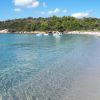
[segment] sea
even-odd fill
[[[0,34],[0,100],[99,100],[100,98],[100,37],[96,36],[86,35],[68,35],[64,34],[60,36],[47,35],[27,34],[14,34],[10,33],[12,34]]]

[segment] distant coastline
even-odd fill
[[[0,31],[1,29],[0,33],[11,33],[28,34],[36,34],[34,33],[42,34],[52,33],[50,34],[60,33],[58,32],[65,34],[80,34],[99,35],[100,29],[100,18],[94,18],[88,17],[90,18],[84,18],[80,19],[69,16],[64,16],[60,17],[54,16],[50,16],[52,17],[43,18],[41,17],[37,18],[27,17],[29,18],[24,18],[14,19],[10,20],[0,21]]]

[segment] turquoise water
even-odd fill
[[[99,97],[100,99],[100,87],[99,89],[100,77],[100,38],[95,36],[81,35],[62,35],[61,37],[47,36],[38,36],[30,34],[0,34],[0,100],[98,100]]]

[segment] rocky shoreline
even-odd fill
[[[47,31],[49,32],[41,31],[33,31],[29,32],[25,31],[22,31],[18,32],[20,31],[16,32],[9,32],[8,29],[3,29],[5,30],[0,30],[1,35],[2,33],[5,34],[13,33],[14,34],[59,34],[57,35],[61,34],[59,35],[64,34],[77,34],[81,35],[79,34],[86,35],[91,35],[100,36],[100,31],[70,31],[66,32],[68,31],[63,32],[55,31]]]

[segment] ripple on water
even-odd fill
[[[45,37],[37,37],[33,35],[22,36],[12,35],[7,37],[6,35],[3,37],[6,37],[5,41],[1,39],[0,42],[4,44],[4,46],[0,45],[0,65],[1,63],[0,70],[0,91],[1,97],[0,95],[0,100],[65,100],[65,94],[67,99],[68,100],[74,100],[69,97],[70,95],[68,94],[70,90],[72,87],[73,83],[77,78],[80,75],[88,68],[88,66],[91,62],[90,58],[92,58],[96,55],[91,51],[98,46],[99,48],[99,43],[96,42],[97,38],[88,36],[72,35],[66,35],[62,36],[58,39],[55,38],[51,36]]]

